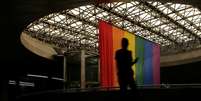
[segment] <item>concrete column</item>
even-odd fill
[[[68,83],[67,79],[68,81],[67,76],[67,58],[65,54],[64,53],[63,60],[63,72],[64,86],[64,90],[67,89],[67,81]]]
[[[98,82],[100,82],[100,58],[98,56]]]
[[[81,50],[81,87],[82,89],[86,88],[86,77],[85,64],[85,50]]]

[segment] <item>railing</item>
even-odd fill
[[[137,85],[137,89],[175,89],[190,88],[201,88],[201,84],[164,84],[152,85],[146,84],[148,85]],[[121,89],[118,87],[93,87],[91,88],[87,88],[83,89],[79,88],[70,88],[65,90],[65,92],[83,92],[98,91],[113,91]]]
[[[158,92],[163,91],[160,93],[168,95],[170,94],[171,96],[171,94],[173,95],[177,95],[177,93],[182,94],[187,94],[187,93],[189,94],[187,90],[183,89],[184,88],[197,88],[195,89],[200,88],[201,88],[201,84],[161,84],[157,85],[138,85],[137,87],[141,93],[146,94],[142,92],[149,90],[154,94],[156,93],[155,91],[157,91],[157,93],[158,95]],[[36,96],[52,94],[63,94],[67,93],[71,94],[76,93],[84,93],[86,92],[91,94],[91,93],[104,92],[113,93],[114,90],[114,92],[119,91],[119,87],[111,87],[107,88],[97,87],[93,87],[91,88],[87,88],[83,89],[79,88],[70,88],[63,90],[65,89],[61,89],[49,90],[41,91],[25,93],[17,97],[18,98],[29,96]],[[169,92],[169,90],[173,91],[173,92]],[[165,91],[168,90],[167,92]],[[199,89],[197,89],[199,90],[201,89]],[[100,93],[102,94],[104,93]],[[114,94],[116,94],[115,92]],[[173,94],[171,93],[175,93]],[[145,94],[144,96],[146,96]]]
[[[75,93],[92,92],[103,92],[118,91],[121,89],[118,87],[90,87],[82,89],[77,87],[73,88],[70,87],[66,89],[58,88],[60,89],[54,89],[50,90],[50,89],[37,90],[37,89],[36,87],[36,91],[34,87],[32,88],[28,87],[30,88],[26,89],[26,93],[22,91],[20,95],[30,95],[34,94],[39,95],[37,94],[53,93],[58,93],[56,92],[65,93]],[[190,89],[199,89],[201,88],[201,84],[164,84],[152,85],[146,84],[148,85],[137,85],[137,89],[140,91],[143,90],[141,91],[148,90],[153,90],[151,91],[158,90],[156,91],[162,90],[166,91],[167,90],[174,90],[172,91],[177,90],[175,91],[182,89],[187,89],[185,88]],[[29,91],[27,91],[27,90],[31,90]]]

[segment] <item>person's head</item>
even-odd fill
[[[121,41],[122,49],[127,49],[129,42],[128,44],[128,39],[126,38],[122,38],[122,43]]]

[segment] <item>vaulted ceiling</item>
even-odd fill
[[[101,19],[110,22],[114,25],[144,38],[152,41],[157,43],[161,45],[161,54],[165,55],[197,49],[201,47],[201,14],[200,9],[194,6],[186,4],[182,4],[173,2],[167,2],[145,1],[131,1],[127,2],[120,2],[104,3],[96,4],[98,3],[93,3],[72,8],[60,11],[61,12],[52,13],[34,21],[26,27],[25,32],[33,37],[57,47],[61,48],[67,51],[73,51],[77,50],[84,49],[89,51],[98,52],[98,20]]]

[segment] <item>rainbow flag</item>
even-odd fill
[[[100,20],[99,23],[99,44],[100,64],[100,83],[101,87],[118,87],[117,71],[115,57],[115,52],[119,49],[121,49],[121,42],[122,38],[126,38],[130,41],[129,42],[128,50],[132,51],[132,57],[134,60],[137,56],[139,58],[138,62],[134,65],[133,64],[132,68],[134,72],[134,78],[136,81],[138,85],[156,85],[160,84],[160,45],[152,42],[128,32],[114,26],[104,21]]]

